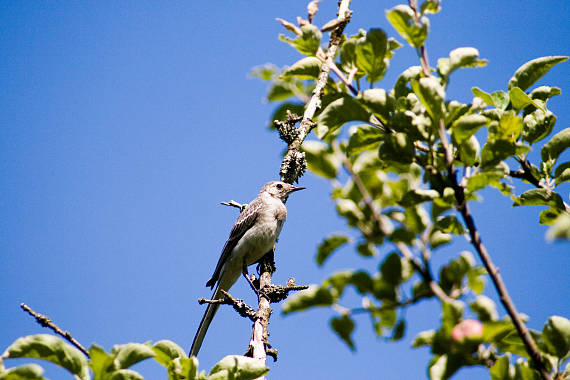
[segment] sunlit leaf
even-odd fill
[[[551,316],[545,324],[543,328],[542,335],[544,343],[549,353],[559,358],[567,356],[570,350],[570,320],[561,316]]]
[[[421,102],[426,108],[433,121],[439,121],[444,115],[445,109],[444,110],[445,91],[443,87],[435,77],[430,76],[426,78],[421,78],[417,81],[411,81],[412,88]]]
[[[569,58],[565,56],[548,56],[539,58],[529,61],[517,69],[513,76],[509,81],[508,86],[508,90],[514,87],[518,87],[522,90],[525,91],[533,84],[543,76],[556,64],[566,61]]]
[[[306,57],[296,62],[290,67],[285,70],[282,74],[283,77],[292,76],[302,79],[318,79],[319,74],[321,65],[321,61],[315,57]]]
[[[359,103],[351,97],[343,97],[332,102],[321,112],[318,119],[316,132],[318,137],[321,139],[325,138],[329,133],[333,132],[344,124],[350,121],[363,121],[368,122],[370,119],[370,113],[363,108]]]
[[[537,205],[555,207],[560,209],[564,209],[564,204],[562,199],[559,194],[556,193],[547,189],[544,189],[532,189],[525,192],[518,197],[515,198],[513,206],[520,206]]]
[[[19,338],[6,349],[2,356],[5,358],[35,358],[49,361],[67,370],[81,379],[86,380],[90,378],[89,373],[89,369],[86,357],[76,348],[67,343],[58,337],[47,334],[39,334],[26,336]]]
[[[420,25],[417,25],[414,20],[414,12],[408,5],[398,5],[387,11],[386,12],[387,19],[403,38],[412,46],[418,48],[422,46],[427,36],[429,28],[429,19],[426,17],[421,17],[420,21]]]
[[[521,135],[523,140],[532,144],[543,139],[549,135],[552,131],[556,121],[556,116],[549,111],[545,112],[539,108],[534,111],[526,115],[523,120],[523,127]]]
[[[269,369],[264,362],[255,358],[238,355],[228,355],[213,366],[207,379],[225,379],[246,380],[255,379],[268,373]]]
[[[311,307],[324,306],[329,306],[336,302],[338,296],[336,290],[317,286],[311,286],[310,288],[290,296],[284,304],[282,310],[284,314],[305,310]]]
[[[293,39],[289,37],[283,35],[279,35],[279,39],[287,43],[298,50],[302,54],[308,55],[310,56],[315,55],[319,47],[322,34],[318,27],[312,24],[306,24],[301,27],[301,34]]]
[[[385,32],[381,29],[371,29],[366,33],[366,37],[359,39],[355,47],[356,61],[357,66],[368,75],[368,80],[371,82],[377,82],[383,77],[387,69],[388,61],[384,59],[387,51],[387,37]]]

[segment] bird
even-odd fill
[[[233,226],[221,254],[213,274],[206,284],[207,287],[215,288],[211,299],[220,299],[224,297],[221,290],[228,291],[242,273],[247,279],[247,267],[259,261],[263,256],[274,248],[287,215],[287,210],[285,204],[289,194],[304,189],[282,181],[271,181],[264,185],[255,199],[250,202],[242,211]],[[194,338],[190,352],[190,356],[197,356],[209,326],[220,305],[209,303]]]

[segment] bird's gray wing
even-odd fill
[[[211,279],[205,285],[213,288],[216,282],[218,281],[222,267],[240,239],[254,224],[257,218],[259,211],[263,205],[263,203],[258,197],[249,204],[239,216],[232,229],[230,235],[225,244]]]

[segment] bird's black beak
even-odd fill
[[[302,190],[307,188],[304,187],[293,187],[289,192],[291,193],[297,191]]]

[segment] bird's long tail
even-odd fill
[[[198,329],[194,338],[190,352],[190,356],[197,356],[207,331],[220,305],[218,304],[208,304],[207,308],[203,316]],[[220,284],[218,284],[212,296],[212,299],[217,299],[223,296],[220,291]]]

